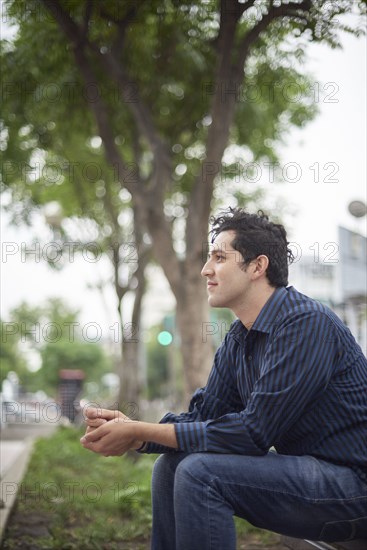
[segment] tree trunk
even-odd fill
[[[118,408],[123,412],[129,416],[132,416],[132,413],[137,412],[139,398],[141,387],[141,383],[139,359],[140,353],[139,354],[140,345],[138,332],[134,330],[132,334],[124,335],[125,340],[122,345],[123,350],[122,355],[122,366],[120,376],[120,386]]]
[[[136,280],[136,287],[134,290],[134,302],[131,321],[122,326],[122,370],[120,378],[120,387],[119,398],[121,405],[128,403],[129,410],[136,408],[141,392],[143,381],[143,362],[141,350],[143,345],[140,332],[142,307],[142,302],[146,289],[145,271],[150,259],[150,247],[144,243],[143,236],[145,228],[143,213],[134,203],[133,208],[133,214],[136,260],[137,262],[136,269],[131,276],[131,280]],[[121,302],[119,310],[121,321],[123,316]],[[132,416],[127,412],[127,416]]]
[[[200,275],[200,268],[192,266],[192,271],[198,271],[187,278],[184,285],[185,288],[184,297],[177,302],[177,326],[181,339],[181,350],[185,375],[184,397],[186,404],[196,389],[205,385],[212,364],[214,352],[211,339],[207,337],[207,331],[209,320],[209,316],[206,291],[205,285]]]

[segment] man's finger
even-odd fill
[[[101,454],[101,449],[100,442],[98,441],[96,442],[88,442],[82,443],[83,447],[97,454]]]
[[[102,418],[96,418],[94,419],[86,419],[86,422],[87,426],[96,428],[106,423],[107,421],[106,419]]]
[[[106,425],[101,425],[103,426],[98,427],[87,433],[80,439],[81,444],[89,443],[97,441],[102,438],[105,433],[104,426]]]
[[[102,418],[106,420],[111,420],[115,418],[118,418],[120,414],[118,410],[111,410],[107,409],[90,407],[91,408],[87,408],[86,413],[86,419],[91,419]]]

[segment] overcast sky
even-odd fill
[[[339,224],[366,234],[366,218],[358,221],[349,214],[347,207],[351,200],[366,200],[366,38],[356,38],[352,36],[343,36],[344,50],[332,50],[326,46],[313,44],[309,49],[309,62],[306,70],[315,75],[315,80],[326,95],[323,101],[320,96],[320,115],[303,130],[293,130],[287,141],[287,145],[281,149],[284,164],[295,161],[302,169],[302,178],[298,182],[286,184],[281,192],[295,208],[296,215],[288,223],[292,239],[301,242],[306,247],[317,241],[321,244],[336,239],[336,228]],[[319,181],[317,181],[317,168],[319,172]]]
[[[320,251],[330,242],[337,242],[337,228],[339,224],[366,235],[366,217],[358,221],[347,212],[348,203],[353,200],[366,201],[366,39],[349,36],[343,36],[343,50],[333,50],[323,45],[310,45],[308,51],[309,61],[306,66],[307,72],[314,75],[314,89],[319,88],[319,116],[302,130],[292,130],[285,145],[281,146],[281,167],[288,182],[283,184],[267,183],[268,190],[274,196],[286,202],[292,215],[288,215],[285,221],[290,239],[300,245],[304,254],[311,254],[315,243],[319,243]],[[25,300],[32,304],[42,303],[47,297],[60,296],[70,305],[82,309],[81,323],[98,322],[108,333],[108,327],[116,321],[114,292],[106,290],[103,301],[99,292],[86,289],[86,282],[92,283],[105,278],[109,272],[105,261],[91,262],[85,254],[82,260],[76,260],[60,273],[53,273],[43,262],[25,261],[22,257],[22,242],[29,242],[30,235],[29,231],[7,227],[6,216],[1,216],[3,251],[1,263],[2,297],[2,318],[6,321],[9,310]]]

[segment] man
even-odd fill
[[[152,483],[153,515],[152,549],[157,550],[236,549],[233,515],[244,518],[256,526],[294,537],[328,541],[339,541],[367,537],[367,362],[349,330],[331,310],[288,286],[288,262],[292,257],[283,226],[271,222],[262,214],[250,214],[240,209],[231,209],[213,221],[213,248],[201,274],[207,279],[208,300],[211,307],[229,307],[237,317],[216,354],[207,385],[194,394],[188,412],[177,415],[169,413],[157,424],[134,421],[115,411],[89,409],[87,421],[88,430],[81,442],[85,447],[105,455],[119,455],[132,448],[144,452],[163,452],[155,464]]]

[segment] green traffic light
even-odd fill
[[[171,333],[167,331],[162,331],[158,334],[157,339],[160,345],[165,346],[167,346],[171,344],[173,340],[173,337]]]

